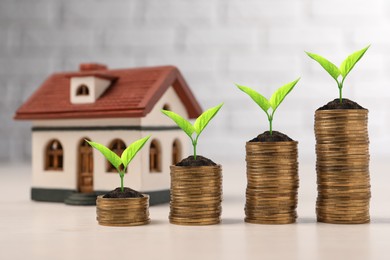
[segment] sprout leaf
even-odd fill
[[[342,92],[344,81],[346,77],[354,67],[356,64],[362,57],[368,49],[370,46],[369,44],[368,46],[360,50],[355,52],[350,55],[344,60],[340,66],[340,68],[338,68],[332,63],[323,57],[319,55],[307,52],[306,51],[307,55],[319,63],[332,77],[336,80],[339,91],[339,95],[340,105],[342,102]],[[339,80],[338,78],[341,74],[341,79]]]
[[[134,157],[139,151],[143,147],[150,137],[150,135],[136,141],[127,147],[123,152],[121,156],[121,160],[123,164],[124,168],[127,168],[128,164],[131,162]]]
[[[368,49],[370,46],[370,45],[360,50],[355,52],[347,57],[342,63],[340,66],[340,70],[341,74],[343,77],[344,78],[346,77],[356,64],[362,57]]]
[[[236,84],[237,87],[242,91],[251,97],[254,102],[265,112],[267,113],[268,110],[271,106],[269,102],[266,98],[256,91],[248,87]]]
[[[195,130],[191,123],[179,115],[171,111],[165,110],[161,110],[162,114],[163,113],[174,121],[187,135],[191,138]]]
[[[317,54],[306,52],[307,55],[311,58],[319,63],[337,82],[337,80],[341,72],[340,71],[337,66],[325,58]]]
[[[269,122],[269,130],[271,136],[273,130],[272,126],[274,114],[279,105],[282,103],[285,98],[292,90],[300,79],[300,78],[296,79],[296,80],[286,84],[275,91],[269,100],[256,91],[248,87],[243,86],[236,84],[237,87],[242,91],[252,98],[260,107],[266,114]],[[271,106],[272,112],[268,111]]]
[[[223,103],[221,103],[221,104],[215,107],[209,109],[203,113],[198,117],[193,125],[185,119],[179,115],[173,112],[165,110],[161,110],[164,114],[170,118],[188,135],[192,142],[194,154],[194,158],[196,161],[196,150],[197,142],[201,132],[202,132],[211,120],[217,113],[223,105]],[[192,136],[194,132],[197,133],[195,137]]]
[[[106,159],[119,171],[119,167],[122,163],[122,161],[120,157],[115,153],[105,146],[101,144],[94,142],[86,140],[85,141],[94,148],[101,152]]]
[[[222,103],[217,106],[211,108],[202,113],[196,120],[194,124],[194,129],[198,136],[199,136],[204,129],[208,124],[210,121],[217,113],[223,105],[223,103]]]
[[[296,79],[296,80],[286,84],[275,91],[271,97],[269,101],[270,104],[273,110],[274,111],[275,111],[285,98],[292,90],[300,79],[301,78]]]

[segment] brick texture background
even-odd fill
[[[179,67],[204,108],[212,106],[224,101],[225,105],[200,139],[199,152],[217,160],[237,159],[243,162],[245,142],[267,129],[267,120],[262,111],[242,93],[235,88],[234,82],[254,87],[268,97],[278,87],[301,76],[299,84],[277,111],[273,127],[299,141],[300,159],[313,161],[315,143],[313,127],[314,110],[338,96],[337,88],[332,78],[304,54],[304,50],[321,54],[338,64],[350,53],[372,43],[371,48],[349,76],[345,84],[344,96],[353,99],[370,110],[369,121],[372,157],[384,157],[390,155],[390,83],[390,30],[390,2],[383,0],[227,0],[84,0],[53,1],[49,0],[0,0],[0,158],[2,162],[11,161],[30,160],[30,123],[11,120],[15,110],[37,88],[48,75],[56,71],[76,70],[79,63],[94,61],[105,63],[112,68],[172,64]]]

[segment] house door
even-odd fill
[[[89,193],[93,192],[93,149],[88,143],[83,140],[80,143],[79,147],[78,156],[78,191],[82,193]]]

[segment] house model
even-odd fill
[[[178,69],[172,66],[167,66],[110,70],[104,64],[80,64],[80,70],[76,72],[52,74],[40,87],[16,112],[15,119],[32,121],[32,181],[31,198],[38,201],[67,202],[71,204],[84,204],[77,197],[92,197],[93,204],[97,194],[103,194],[119,186],[120,180],[117,172],[103,156],[86,143],[85,139],[101,143],[119,154],[131,143],[150,134],[150,140],[130,164],[125,177],[125,185],[150,195],[150,204],[169,202],[170,172],[169,166],[176,163],[182,159],[182,152],[188,150],[188,137],[168,118],[161,114],[161,109],[171,110],[193,119],[201,114],[201,108]]]

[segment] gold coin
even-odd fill
[[[370,188],[369,165],[369,143],[367,122],[368,120],[368,110],[320,110],[315,113],[315,128],[317,163],[316,162],[317,179],[317,185],[318,195],[316,204],[317,220],[321,222],[346,224],[349,223],[364,223],[369,222],[369,202],[371,195]]]
[[[184,218],[186,219],[176,218],[171,218],[169,219],[171,224],[182,225],[210,225],[219,224],[220,222],[220,218],[211,218],[205,219],[207,218],[199,219],[192,219]]]
[[[143,198],[129,198],[107,199],[100,196],[97,197],[97,206],[96,210],[97,216],[97,220],[100,225],[113,226],[132,226],[148,224],[150,222],[149,215],[149,196],[145,194]]]
[[[248,142],[246,145],[247,177],[246,202],[244,211],[246,216],[245,221],[249,223],[266,224],[282,224],[295,222],[296,217],[297,195],[297,190],[299,186],[297,152],[297,142],[271,142],[267,143],[255,142]]]
[[[188,225],[206,225],[217,224],[219,223],[222,210],[221,204],[222,198],[222,176],[221,165],[215,166],[184,167],[176,166],[171,166],[171,196],[169,220],[171,224]]]

